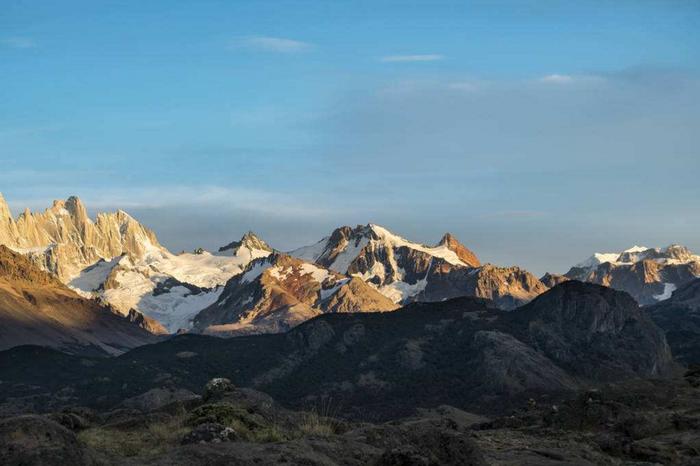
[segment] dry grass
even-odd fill
[[[299,432],[301,435],[328,436],[338,433],[340,426],[334,415],[335,413],[335,408],[331,399],[326,399],[320,404],[305,412],[299,425]]]
[[[96,451],[112,456],[120,456],[125,457],[158,455],[178,444],[182,438],[190,429],[184,425],[184,416],[175,416],[167,421],[151,423],[144,428],[128,430],[100,427],[88,429],[79,433],[79,439]]]

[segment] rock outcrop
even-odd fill
[[[569,278],[563,275],[547,273],[541,277],[540,280],[546,287],[551,288],[569,280]]]
[[[7,465],[25,465],[29,466],[52,465],[65,465],[86,466],[95,464],[95,461],[80,443],[75,434],[59,424],[44,417],[29,415],[0,420],[0,464]]]
[[[463,296],[473,296],[492,300],[500,309],[511,310],[526,303],[547,290],[547,286],[530,273],[518,267],[499,267],[489,264],[480,267],[471,269],[448,267],[433,267],[425,279],[425,288],[415,296],[415,301],[436,301]]]
[[[662,330],[657,327],[629,294],[605,287],[574,281],[567,281],[557,286],[518,310],[510,319],[519,327],[514,329],[514,334],[531,347],[544,354],[559,366],[591,380],[608,381],[637,377],[654,377],[670,375],[674,367],[671,351]]]

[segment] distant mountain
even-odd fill
[[[159,243],[155,234],[123,211],[98,214],[95,222],[89,218],[85,207],[76,196],[64,201],[54,201],[53,206],[41,213],[33,213],[27,210],[15,220],[0,194],[0,243],[25,255],[42,268],[56,276],[71,288],[86,298],[98,298],[127,317],[134,310],[157,321],[171,332],[190,327],[192,318],[201,310],[215,302],[228,279],[242,271],[252,259],[268,255],[272,249],[252,233],[246,234],[240,241],[229,244],[215,254],[204,251],[174,255]]]
[[[17,345],[32,344],[55,348],[69,353],[99,355],[115,355],[135,347],[157,341],[157,337],[147,330],[157,333],[161,330],[156,324],[134,312],[130,318],[122,317],[96,302],[85,299],[66,287],[57,279],[40,269],[25,257],[0,244],[0,349],[7,349]]]
[[[501,268],[489,264],[482,266],[476,255],[447,232],[436,246],[427,246],[409,241],[378,225],[370,224],[363,226],[338,228],[329,236],[312,245],[292,251],[291,255],[316,263],[337,272],[359,277],[396,303],[403,304],[415,301],[435,301],[462,296],[474,296],[492,299],[500,308],[511,309],[530,300],[547,289],[537,278],[517,267]]]
[[[194,331],[222,335],[258,333],[283,332],[311,318],[323,313],[344,312],[387,311],[399,307],[357,277],[350,277],[281,253],[275,253],[251,262],[243,273],[229,280],[217,301],[196,316]]]
[[[141,257],[151,250],[163,250],[152,231],[144,227],[123,211],[98,215],[94,222],[89,218],[85,207],[77,197],[71,197],[64,201],[56,200],[51,207],[40,213],[33,213],[26,209],[15,221],[5,200],[0,193],[0,243],[29,256],[33,261],[65,282],[76,276],[86,267],[104,258],[111,258],[124,254]]]
[[[0,353],[0,380],[13,382],[0,385],[0,402],[21,394],[19,387],[32,385],[34,394],[72,388],[72,403],[114,405],[127,398],[166,384],[196,391],[211,377],[229,377],[239,386],[259,388],[288,405],[307,405],[330,399],[343,413],[365,419],[370,414],[377,418],[409,414],[417,407],[432,407],[445,403],[479,412],[506,412],[531,397],[541,397],[548,407],[556,399],[553,395],[600,383],[640,377],[667,376],[675,367],[663,334],[628,294],[595,285],[571,281],[561,284],[518,310],[509,313],[494,309],[486,299],[463,298],[436,303],[414,303],[392,313],[326,313],[301,324],[285,334],[256,335],[225,339],[194,335],[177,336],[162,343],[132,350],[126,357],[116,358],[87,367],[50,352],[25,347]],[[98,382],[107,375],[111,380],[110,386]]]
[[[240,241],[234,241],[225,246],[219,248],[218,253],[230,254],[236,257],[244,257],[251,260],[266,256],[273,252],[273,250],[270,246],[251,231],[249,231],[242,237]]]
[[[569,278],[563,275],[547,273],[539,279],[543,284],[549,288],[553,288],[553,287],[562,283],[569,280]]]
[[[565,275],[566,278],[600,284],[630,293],[640,304],[647,305],[669,298],[675,289],[700,276],[700,256],[694,254],[683,246],[672,245],[665,248],[651,248],[636,246],[620,253],[596,253],[585,261],[572,267]]]
[[[675,357],[685,364],[700,364],[700,278],[691,281],[675,290],[670,298],[645,308],[656,324],[666,332],[666,336]]]

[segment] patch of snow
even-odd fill
[[[646,251],[651,248],[649,248],[642,246],[640,246],[636,245],[622,252],[627,253],[637,253]]]
[[[268,273],[273,277],[279,280],[285,280],[293,271],[293,267],[288,267],[284,268],[277,266],[270,268]]]
[[[321,268],[309,263],[303,263],[300,268],[301,270],[301,275],[306,275],[310,274],[314,280],[319,283],[323,283],[327,278],[331,276],[328,270]]]
[[[395,281],[387,285],[382,286],[377,289],[380,293],[392,300],[395,303],[402,303],[423,291],[427,285],[427,278],[419,279],[415,284],[411,284],[401,281]]]
[[[657,295],[653,295],[653,298],[659,301],[665,300],[670,298],[671,297],[673,292],[677,289],[676,285],[672,283],[664,283],[664,289],[662,293],[662,294]]]
[[[194,254],[188,253],[175,255],[158,248],[148,250],[143,260],[144,264],[161,273],[169,275],[182,282],[192,284],[199,287],[212,288],[226,283],[230,278],[241,273],[251,261],[248,257],[232,256],[217,256],[205,251],[201,254]]]
[[[289,253],[291,256],[299,258],[306,261],[313,262],[317,261],[326,249],[328,241],[331,237],[325,237],[318,242],[312,245],[299,248]]]
[[[390,283],[376,288],[379,292],[390,299],[395,303],[404,303],[424,290],[427,285],[427,279],[432,268],[433,262],[431,261],[424,277],[412,284],[402,281],[404,271],[400,269],[401,278]]]
[[[328,299],[334,295],[339,289],[350,281],[350,278],[345,278],[336,282],[333,287],[326,289],[320,289],[320,301],[324,301]]]
[[[169,332],[173,333],[182,328],[189,329],[192,325],[192,320],[200,311],[216,302],[223,291],[223,287],[220,287],[210,292],[204,292],[194,295],[185,287],[181,286],[175,286],[168,293],[164,293],[157,296],[150,294],[143,297],[139,303],[138,310],[149,317],[154,318],[164,325]]]
[[[467,266],[467,264],[460,260],[457,254],[445,245],[434,247],[430,247],[420,244],[412,242],[392,233],[388,230],[378,225],[370,224],[370,228],[382,239],[390,244],[394,247],[398,247],[405,246],[409,248],[423,252],[435,257],[441,258],[453,265],[460,265]]]
[[[594,253],[593,255],[584,261],[575,265],[575,267],[579,268],[583,268],[587,269],[592,268],[604,263],[616,263],[621,253]]]
[[[269,269],[273,265],[268,261],[260,261],[256,262],[248,271],[247,270],[241,278],[241,283],[249,283],[258,278],[265,270]]]
[[[192,295],[189,289],[183,286],[174,286],[169,291],[155,296],[153,292],[158,282],[168,279],[168,275],[146,276],[147,269],[134,268],[117,272],[115,279],[120,286],[116,288],[105,290],[101,296],[104,301],[113,305],[116,309],[125,315],[132,308],[160,322],[168,331],[173,333],[182,328],[190,328],[193,317],[203,309],[215,303],[223,291],[223,287],[219,287],[212,291]]]
[[[353,260],[358,256],[361,251],[369,242],[369,238],[362,238],[359,242],[355,241],[351,241],[352,244],[348,244],[342,252],[336,256],[334,262],[330,265],[330,269],[339,273],[347,273],[349,267]]]
[[[108,277],[112,270],[119,262],[121,258],[120,256],[108,261],[102,260],[93,265],[82,270],[77,277],[73,278],[67,285],[80,294],[85,297],[94,297],[95,293]]]

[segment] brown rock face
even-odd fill
[[[352,278],[280,253],[274,253],[269,257],[253,261],[242,274],[231,279],[216,303],[200,312],[195,319],[195,331],[219,334],[264,333],[285,331],[319,314],[330,312],[388,311],[397,308],[394,303],[358,278]]]
[[[438,244],[447,246],[450,250],[454,251],[460,259],[467,265],[471,267],[479,267],[481,264],[479,260],[473,252],[464,246],[453,236],[449,233],[446,233]]]
[[[126,317],[129,321],[142,328],[152,334],[157,335],[165,335],[169,334],[166,328],[157,321],[144,315],[141,313],[133,309],[131,309]]]
[[[528,302],[547,290],[547,286],[530,273],[517,267],[499,267],[489,264],[473,269],[446,267],[433,267],[427,277],[425,289],[415,297],[415,301],[440,301],[444,299],[468,296],[473,296],[492,300],[497,307],[506,310],[511,310]]]
[[[324,312],[339,312],[380,311],[390,311],[399,307],[388,298],[380,294],[373,288],[357,277],[352,277],[348,281],[341,285],[337,291],[323,304]]]
[[[118,354],[128,349],[157,341],[153,335],[122,317],[114,314],[107,308],[93,301],[82,298],[49,274],[39,269],[25,257],[0,244],[0,351],[22,344],[32,344],[51,347],[68,352],[84,354]]]

